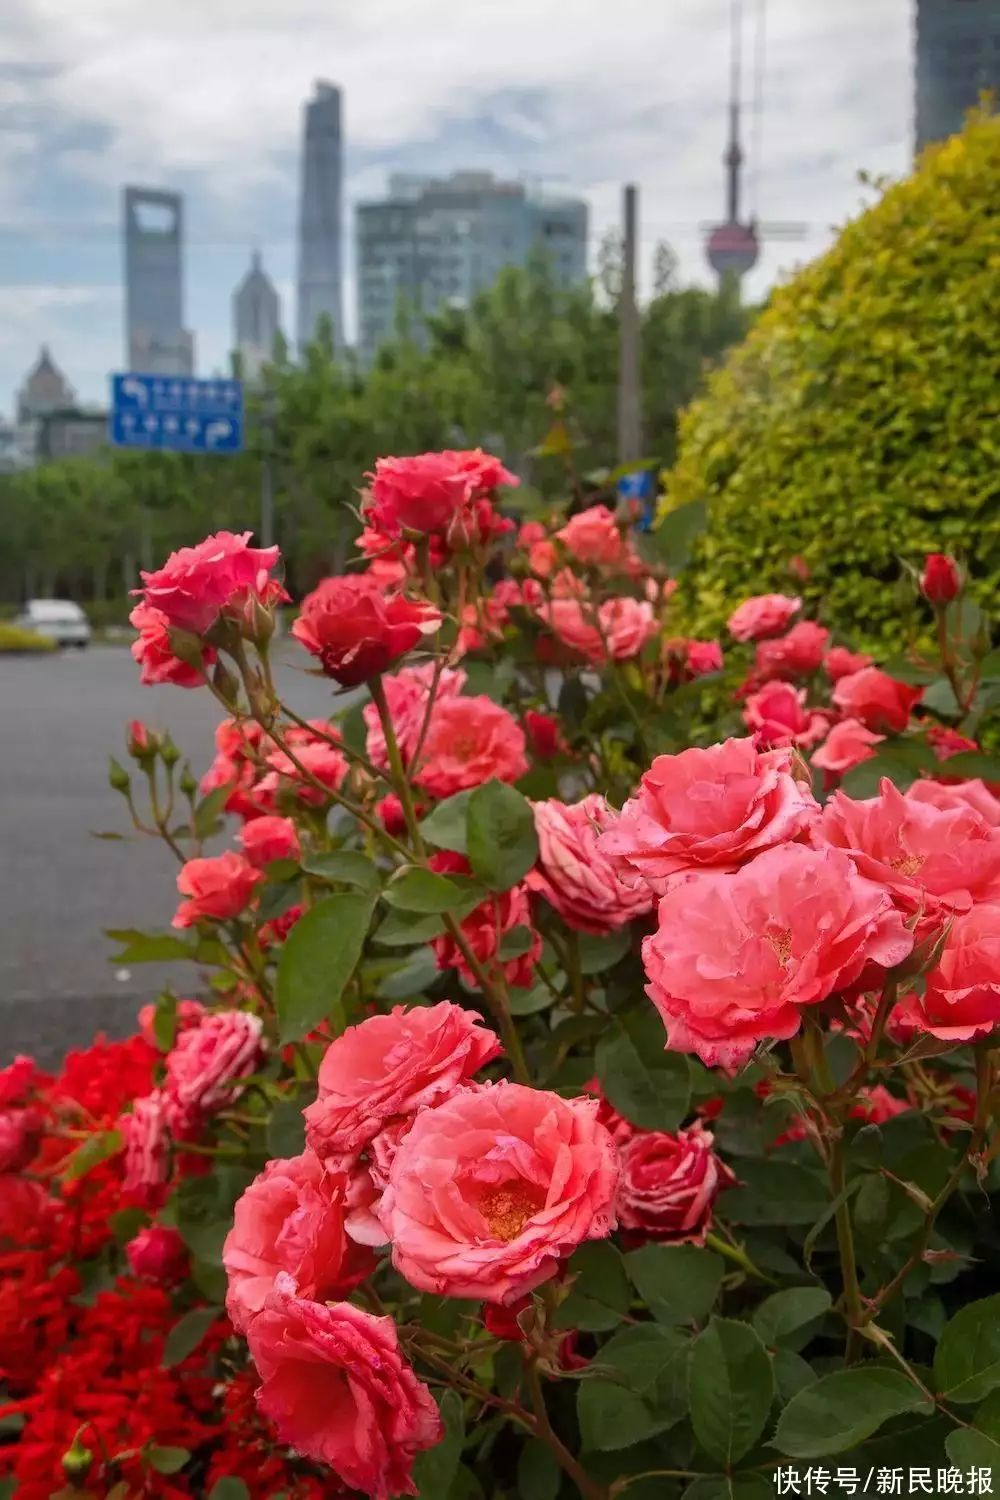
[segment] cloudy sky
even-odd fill
[[[7,409],[41,342],[47,342],[84,400],[102,399],[108,372],[121,367],[123,342],[119,202],[123,183],[182,190],[187,197],[186,302],[202,375],[223,366],[230,339],[230,297],[256,243],[283,294],[286,327],[290,324],[300,111],[316,77],[326,77],[345,89],[347,233],[351,239],[352,203],[382,193],[388,172],[486,168],[581,193],[592,205],[593,244],[617,216],[622,182],[639,183],[645,282],[657,239],[672,242],[686,280],[705,280],[698,225],[722,211],[729,0],[347,0],[3,0],[0,4],[0,412]],[[751,281],[751,295],[818,249],[862,201],[858,169],[899,176],[909,165],[911,114],[911,0],[768,0],[763,111],[746,129],[761,148],[748,173],[761,220],[807,224],[802,242],[773,244]],[[759,0],[747,0],[746,73],[752,74],[754,16]],[[345,290],[350,332],[354,325],[353,278]]]

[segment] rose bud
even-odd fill
[[[936,608],[940,608],[954,601],[962,591],[963,580],[961,571],[953,558],[947,555],[933,553],[926,557],[920,580],[921,591],[930,604]]]

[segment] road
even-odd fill
[[[108,961],[115,947],[102,933],[108,927],[167,929],[177,902],[175,861],[160,842],[135,836],[124,842],[96,839],[93,832],[129,832],[124,803],[106,782],[109,754],[128,764],[123,731],[128,720],[141,717],[151,728],[168,729],[199,777],[210,762],[220,710],[207,691],[141,687],[134,663],[125,647],[95,647],[90,650],[43,658],[0,656],[0,1066],[18,1051],[30,1052],[51,1066],[67,1048],[85,1044],[99,1029],[118,1036],[131,1030],[137,1009],[169,981],[181,983],[191,972],[146,964],[124,972]],[[294,669],[308,660],[291,647],[279,670],[279,688],[293,709],[303,716],[327,716],[333,707],[330,684]]]

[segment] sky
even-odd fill
[[[201,376],[224,370],[231,341],[231,297],[256,245],[282,296],[284,326],[294,327],[293,289],[301,111],[318,77],[344,89],[346,309],[349,337],[354,329],[353,204],[384,193],[389,172],[483,169],[585,197],[591,207],[591,251],[619,215],[622,183],[640,186],[640,296],[649,292],[654,246],[666,238],[679,256],[682,280],[709,284],[699,227],[723,213],[730,0],[353,0],[3,0],[0,4],[0,412],[10,412],[15,392],[45,342],[83,401],[101,401],[124,356],[120,194],[125,182],[185,194],[185,301]],[[748,205],[763,222],[805,225],[801,239],[772,242],[746,286],[750,298],[819,252],[866,200],[857,172],[899,177],[909,168],[912,134],[912,0],[767,0],[760,109],[753,110],[757,0],[744,0]]]

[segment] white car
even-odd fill
[[[82,608],[73,601],[45,599],[29,601],[15,622],[19,627],[53,639],[60,646],[72,646],[83,649],[91,642],[91,626]]]

